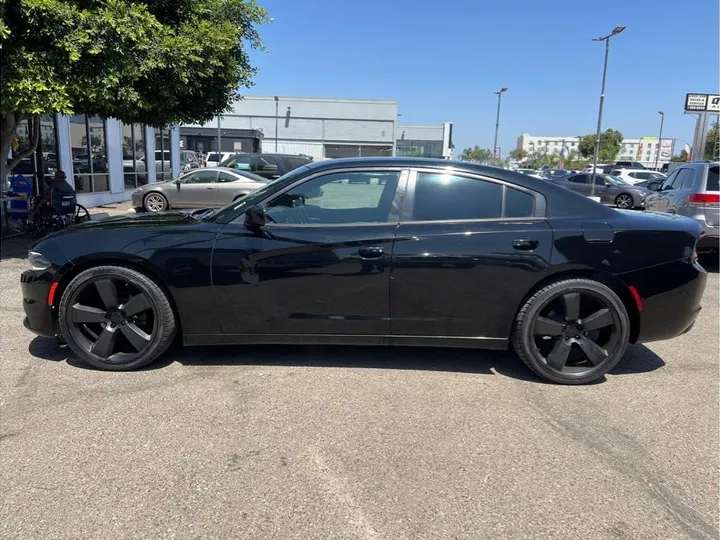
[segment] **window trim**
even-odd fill
[[[397,225],[400,221],[402,203],[406,193],[409,168],[395,165],[397,166],[371,167],[350,167],[320,171],[308,176],[301,178],[280,190],[273,193],[266,198],[258,202],[256,206],[265,206],[294,188],[321,176],[349,172],[400,172],[395,194],[392,200],[387,221],[383,222],[360,222],[324,224],[289,224],[267,223],[265,229],[316,228],[363,227]],[[245,227],[245,212],[243,212],[226,224]]]
[[[462,170],[457,170],[451,167],[443,168],[415,167],[410,170],[406,189],[407,193],[403,196],[400,224],[448,224],[457,223],[523,221],[541,221],[546,219],[546,201],[543,194],[511,182],[485,176],[478,173],[473,173]],[[444,174],[443,173],[502,185],[501,208],[501,216],[496,218],[448,219],[442,220],[412,220],[413,213],[415,192],[418,173]],[[524,192],[534,197],[535,201],[534,215],[527,217],[505,217],[506,191],[509,188]]]

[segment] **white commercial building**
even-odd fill
[[[674,142],[673,138],[663,138],[662,145],[658,144],[658,137],[642,137],[637,139],[624,139],[619,153],[615,160],[632,161],[639,162],[647,167],[654,167],[659,147],[660,149],[658,166],[668,162],[672,156]],[[576,136],[531,136],[527,132],[518,137],[516,148],[525,150],[528,154],[537,152],[560,155],[563,147],[568,151],[578,151],[580,138]]]
[[[219,137],[221,152],[254,152],[304,154],[317,158],[408,155],[449,159],[452,155],[452,122],[429,126],[403,126],[398,124],[398,102],[392,100],[265,96],[246,96],[236,102],[231,110],[221,116],[203,124],[187,124],[180,126],[180,143],[184,149],[200,152],[217,151]]]

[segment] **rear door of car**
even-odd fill
[[[280,156],[274,156],[259,154],[256,155],[255,168],[252,172],[265,178],[272,179],[279,178],[282,174],[282,164]]]
[[[580,194],[588,196],[590,193],[590,180],[592,175],[588,173],[581,173],[569,176],[566,180],[566,187]]]
[[[411,172],[392,258],[392,277],[390,281],[390,305],[392,336],[421,336],[473,338],[487,347],[504,346],[515,311],[528,290],[547,270],[552,250],[553,231],[545,218],[545,199],[540,193],[478,175],[462,172],[450,172],[433,169],[418,169]]]
[[[702,180],[702,171],[694,167],[683,167],[678,170],[678,174],[676,179],[673,183],[673,188],[668,194],[668,203],[667,212],[676,213],[682,215],[691,215],[692,211],[689,201],[690,194],[694,191],[693,187],[700,184]]]

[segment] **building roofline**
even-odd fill
[[[390,99],[358,98],[315,97],[301,96],[278,96],[279,101],[286,100],[296,100],[315,101],[319,102],[326,101],[332,101],[346,103],[355,103],[392,104],[397,105],[398,101]],[[239,102],[246,99],[249,100],[273,100],[275,96],[261,95],[243,95],[239,100]]]

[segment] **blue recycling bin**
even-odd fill
[[[10,180],[10,191],[18,196],[22,196],[23,200],[13,200],[9,201],[8,213],[11,219],[18,219],[28,214],[28,200],[33,193],[33,188],[32,181],[28,179],[21,174],[17,174]]]

